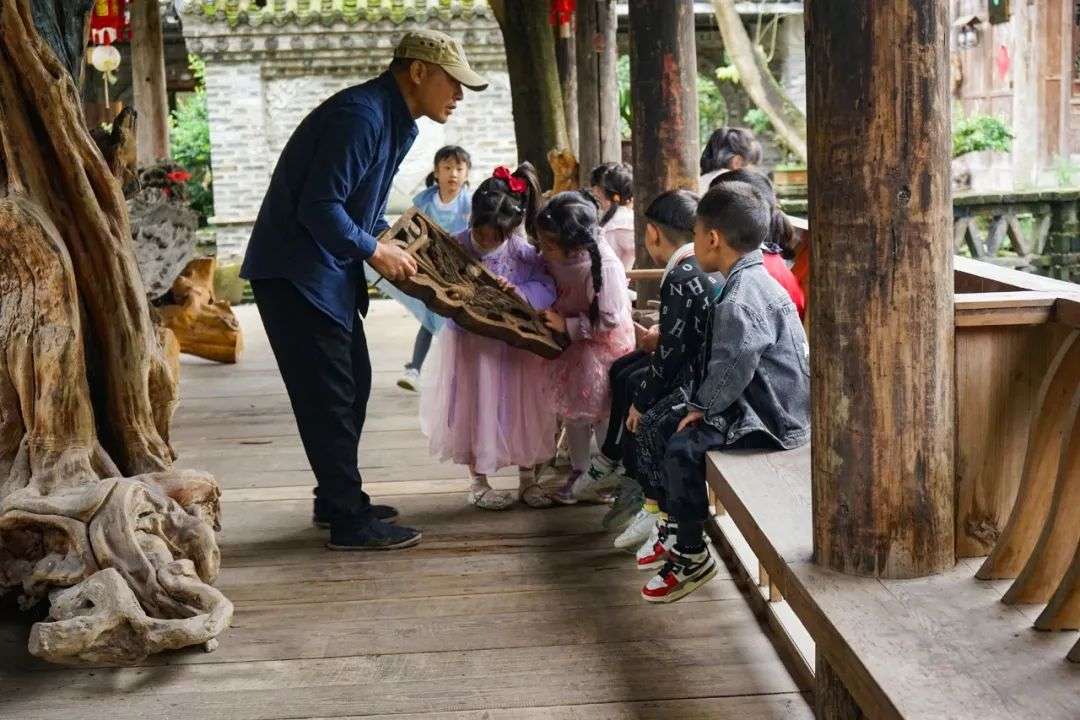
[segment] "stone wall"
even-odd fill
[[[183,19],[189,50],[205,58],[216,215],[213,219],[220,257],[242,254],[278,156],[292,132],[307,113],[335,92],[378,75],[388,64],[398,38],[411,27],[432,27],[450,33],[463,42],[471,62],[492,81],[490,89],[478,95],[466,91],[466,97],[445,127],[421,118],[419,135],[396,180],[388,209],[392,213],[406,209],[430,170],[434,152],[444,144],[460,144],[473,154],[473,184],[489,174],[496,164],[512,164],[517,157],[510,97],[501,33],[485,2],[455,1],[430,4],[414,1],[395,15],[372,16],[371,3],[365,13],[350,16],[342,0],[323,4],[319,15],[305,13],[296,0],[275,0],[260,7],[245,0],[224,5],[197,5],[186,8]]]

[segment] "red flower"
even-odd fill
[[[166,174],[165,178],[174,183],[181,183],[186,182],[192,178],[190,173],[182,169],[172,171]]]
[[[522,178],[514,176],[506,166],[499,166],[494,169],[493,177],[502,180],[506,182],[511,193],[519,195],[524,195],[527,191],[527,184]]]

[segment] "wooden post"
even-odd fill
[[[631,76],[633,115],[633,153],[637,268],[651,267],[652,263],[644,247],[644,211],[653,198],[661,192],[678,188],[698,190],[699,168],[699,137],[696,80],[697,76],[694,3],[690,0],[635,0],[629,4]],[[638,284],[638,302],[644,302],[658,295],[658,283],[651,282]]]
[[[947,1],[853,3],[848,0],[816,0],[806,5],[809,128],[809,202],[814,274],[810,302],[814,332],[812,359],[814,557],[817,563],[846,573],[893,578],[919,577],[954,566],[954,490],[953,283],[951,238],[950,133],[947,50],[949,29]]]
[[[604,162],[618,162],[621,158],[621,140],[617,68],[617,14],[614,0],[578,0],[576,20],[576,43],[579,143],[578,151],[582,186],[588,185],[589,174],[593,168]]]
[[[131,27],[132,75],[135,108],[138,114],[137,131],[137,160],[141,166],[169,156],[169,114],[166,88],[163,39],[159,0],[135,0],[130,6]]]
[[[569,147],[568,148],[576,157],[579,151],[578,93],[576,51],[573,23],[559,23],[555,28],[556,57],[561,88]]]

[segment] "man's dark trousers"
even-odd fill
[[[363,518],[370,513],[370,499],[362,489],[362,481],[358,468],[358,444],[365,420],[371,385],[372,372],[363,323],[357,318],[351,331],[317,308],[302,295],[291,281],[280,279],[264,279],[251,282],[257,306],[288,393],[304,448],[317,482],[316,501],[331,517],[345,515]]]

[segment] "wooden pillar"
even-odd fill
[[[561,88],[569,147],[576,157],[579,151],[578,100],[576,49],[573,22],[558,23],[555,28],[556,57]]]
[[[617,162],[621,160],[621,139],[617,68],[618,55],[617,44],[617,14],[614,0],[578,0],[576,19],[576,49],[578,97],[579,157],[582,186],[588,185],[589,174],[593,168],[604,162]]]
[[[950,117],[947,50],[949,30],[947,0],[927,0],[919,3],[816,0],[806,5],[809,131],[809,203],[814,275],[810,305],[814,330],[812,364],[814,556],[817,563],[846,573],[893,578],[919,577],[948,569],[954,565],[954,486],[953,285],[951,240]]]
[[[130,4],[132,65],[132,73],[135,108],[138,114],[136,129],[137,145],[137,160],[140,165],[169,157],[169,114],[166,87],[162,27],[159,0],[135,0]]]
[[[696,80],[697,76],[694,4],[692,0],[635,0],[629,4],[629,29],[633,118],[633,154],[637,267],[644,269],[653,265],[644,247],[644,211],[653,198],[661,192],[678,188],[698,190],[699,168],[699,137]],[[638,284],[639,303],[657,296],[658,283]]]

